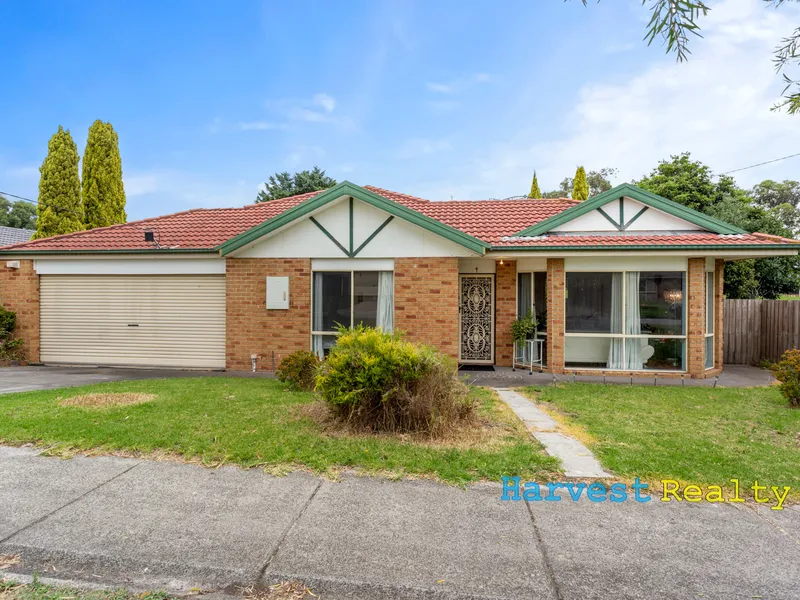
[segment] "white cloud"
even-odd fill
[[[273,130],[284,129],[287,127],[283,124],[266,121],[252,121],[250,122],[239,122],[237,127],[241,131],[258,131]]]
[[[449,82],[427,82],[426,85],[429,91],[442,94],[452,94],[459,93],[470,87],[481,83],[485,83],[491,81],[490,75],[483,73],[477,73],[469,76],[460,78]]]
[[[403,143],[394,153],[396,158],[406,160],[452,150],[452,143],[447,139],[412,138]]]
[[[591,170],[607,166],[619,168],[619,182],[641,177],[669,155],[687,151],[719,173],[797,152],[800,118],[769,110],[783,89],[771,63],[771,52],[780,38],[790,33],[799,12],[786,4],[779,11],[769,10],[758,0],[725,0],[716,4],[702,24],[704,38],[692,40],[692,55],[687,63],[676,63],[673,56],[665,56],[625,82],[595,82],[582,86],[558,136],[540,143],[541,133],[523,123],[511,140],[497,140],[488,151],[477,156],[458,180],[470,182],[462,191],[472,197],[510,195],[526,191],[532,171],[536,168],[542,189],[555,189],[563,177],[572,174],[579,163]],[[798,178],[800,158],[736,173],[738,183],[749,186],[765,178]],[[447,182],[431,183],[431,191],[450,188]]]
[[[324,93],[319,93],[314,96],[313,100],[314,104],[321,106],[327,113],[332,113],[336,106],[336,100],[332,97]]]
[[[194,208],[242,206],[253,202],[258,189],[258,184],[254,183],[249,184],[241,180],[229,181],[208,179],[204,174],[175,169],[154,169],[146,170],[132,171],[123,175],[124,184],[127,198],[127,210],[132,220]],[[170,206],[170,211],[164,211],[164,206]]]

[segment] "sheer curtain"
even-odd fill
[[[531,279],[531,273],[518,273],[518,299],[517,316],[520,318],[527,316],[527,314],[531,312],[532,303],[531,290],[532,286]]]
[[[389,271],[379,271],[376,326],[382,329],[386,332],[393,332],[393,272]]]
[[[323,326],[323,272],[315,272],[313,284],[312,319],[312,331],[321,331]],[[323,335],[312,335],[312,350],[320,359],[324,359],[323,340]]]
[[[641,333],[641,323],[639,289],[640,277],[640,272],[627,272],[626,289],[626,320],[624,333],[630,335],[637,335]],[[643,363],[641,355],[642,348],[648,344],[646,338],[631,338],[628,346],[629,350],[626,357],[626,369],[638,370],[643,368]]]
[[[616,272],[612,274],[611,297],[611,304],[610,327],[611,333],[622,333],[622,313],[623,291],[623,273]],[[624,352],[624,338],[611,338],[610,342],[609,353],[607,368],[612,369],[620,369],[624,368],[623,356]]]

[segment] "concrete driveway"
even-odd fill
[[[173,369],[148,369],[101,367],[80,367],[28,366],[26,367],[8,367],[0,368],[0,394],[8,393],[81,386],[104,382],[115,381],[184,377],[231,376],[236,377],[271,377],[271,374],[263,373],[177,370]]]

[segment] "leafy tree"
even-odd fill
[[[82,166],[82,191],[85,227],[89,229],[126,222],[126,198],[123,185],[121,160],[118,144],[118,137],[111,124],[97,120],[90,126]]]
[[[36,205],[30,202],[20,200],[11,204],[10,210],[4,215],[3,224],[10,227],[25,229],[36,229]]]
[[[530,192],[528,197],[533,199],[537,199],[543,197],[538,183],[536,172],[534,171]]]
[[[652,172],[634,184],[651,192],[687,206],[704,213],[717,199],[717,185],[713,180],[713,174],[709,167],[698,161],[693,161],[689,152],[685,152],[679,155],[674,155],[668,160],[662,160]]]
[[[797,208],[800,203],[800,182],[789,180],[785,180],[782,182],[777,182],[770,180],[765,180],[753,187],[751,192],[755,202],[762,206],[774,208],[787,203]]]
[[[81,204],[81,196],[79,172],[79,158],[76,146],[69,132],[59,126],[57,133],[52,136],[48,144],[48,153],[40,169],[38,213],[36,232],[32,238],[36,239],[83,230],[83,208]]]
[[[573,199],[582,201],[588,199],[589,195],[589,187],[584,167],[580,166],[576,171],[573,185],[572,194]]]
[[[591,170],[586,176],[589,187],[589,198],[593,197],[603,192],[607,191],[613,187],[609,178],[616,177],[618,171],[614,168],[605,167],[597,171]],[[574,185],[574,178],[565,178],[560,185],[560,192],[564,195],[568,197]]]
[[[541,195],[541,198],[551,199],[564,198],[569,198],[569,192],[565,192],[560,187],[559,189],[551,191],[546,192]]]
[[[327,189],[336,185],[336,180],[326,176],[326,172],[315,165],[311,171],[305,170],[291,175],[287,172],[274,173],[265,184],[265,190],[259,191],[255,202],[263,202],[316,191]]]

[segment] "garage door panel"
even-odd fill
[[[223,275],[150,276],[79,275],[42,275],[40,279],[40,301],[41,361],[50,363],[225,368],[225,279]]]

